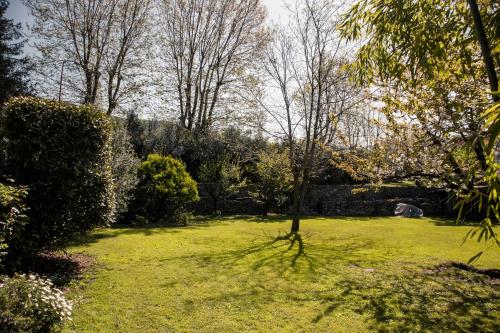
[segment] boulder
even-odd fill
[[[412,205],[403,203],[398,203],[394,213],[398,216],[409,217],[414,218],[419,217],[423,217],[423,213],[422,209]]]

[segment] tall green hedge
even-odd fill
[[[7,142],[7,170],[17,184],[29,186],[29,193],[27,197],[29,224],[25,229],[24,240],[33,244],[33,251],[45,250],[64,245],[72,238],[88,231],[97,226],[108,225],[112,220],[114,212],[114,203],[111,172],[111,141],[112,129],[109,118],[93,106],[80,106],[48,100],[28,97],[13,98],[8,102],[2,114],[3,132]]]

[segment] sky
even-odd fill
[[[27,9],[24,5],[22,0],[9,0],[10,4],[7,11],[6,16],[11,19],[12,19],[17,23],[22,23],[24,32],[26,29],[26,24],[30,24],[31,20],[29,13]],[[286,21],[287,14],[287,10],[285,6],[285,0],[261,0],[263,4],[267,7],[268,11],[268,24],[282,22]],[[25,47],[25,52],[28,54],[34,52],[33,48],[26,44]]]
[[[263,4],[267,7],[268,11],[268,23],[277,22],[285,20],[287,15],[287,11],[285,7],[285,0],[261,0]],[[30,17],[27,9],[24,5],[22,0],[10,0],[10,5],[7,11],[6,16],[16,22],[21,22],[23,25],[23,27],[30,22]]]
[[[6,16],[9,18],[14,19],[14,21],[18,22],[22,22],[23,24],[29,21],[28,13],[26,8],[22,2],[21,0],[9,0],[10,4],[8,8]]]

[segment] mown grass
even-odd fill
[[[460,247],[461,240],[469,227],[452,226],[444,220],[391,218],[312,218],[303,220],[300,234],[287,235],[291,223],[284,218],[276,217],[271,219],[251,218],[214,219],[195,226],[180,228],[117,228],[97,231],[84,242],[71,248],[72,252],[83,252],[96,258],[99,266],[77,285],[71,286],[70,295],[77,303],[73,322],[65,327],[64,332],[370,332],[452,332],[498,332],[500,300],[500,286],[496,280],[456,269],[436,269],[435,265],[449,260],[466,261],[481,248],[472,242]],[[481,258],[477,266],[500,268],[498,249],[492,249]]]

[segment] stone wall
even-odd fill
[[[310,188],[304,206],[304,214],[332,216],[390,216],[394,215],[394,211],[397,204],[401,202],[411,204],[420,208],[424,211],[424,215],[432,216],[451,215],[451,210],[448,203],[448,195],[443,191],[421,187],[399,186],[384,186],[377,189],[362,186],[342,185],[331,186],[329,185],[315,185]]]
[[[452,215],[447,193],[443,191],[421,187],[401,186],[385,186],[375,189],[367,187],[351,185],[310,185],[303,208],[303,214],[308,215],[341,216],[393,216],[396,205],[401,202],[411,204],[422,208],[425,216],[445,216]],[[219,209],[225,214],[232,215],[236,214],[249,215],[263,214],[264,204],[245,193],[241,193],[237,198],[227,200],[225,204],[219,203]],[[213,204],[205,190],[202,183],[199,187],[201,200],[190,208],[197,214],[211,214],[213,210]],[[278,213],[287,213],[283,211]]]

